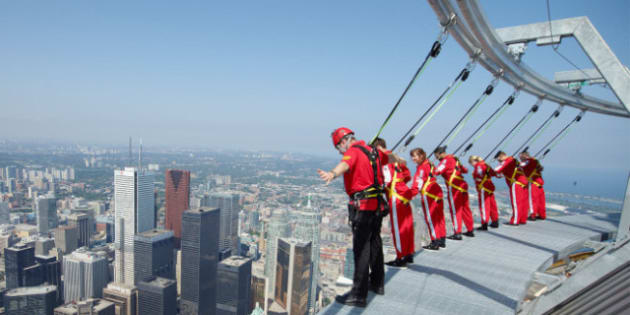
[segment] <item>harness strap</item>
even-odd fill
[[[428,192],[427,189],[428,188],[430,184],[435,183],[435,179],[432,174],[433,172],[433,166],[430,166],[430,173],[428,177],[426,182],[423,185],[421,192],[424,196],[427,196],[435,200],[436,202],[444,198],[441,197]]]
[[[483,184],[490,178],[489,174],[489,170],[487,167],[483,178],[479,184],[477,184],[477,188],[480,190],[486,191],[487,193],[492,194],[495,192],[485,187]]]
[[[520,174],[524,175],[524,173],[516,166],[515,165],[514,171],[511,176],[511,177],[507,179],[510,181],[510,185],[511,184],[515,182],[522,187],[526,187],[526,185],[515,180],[515,178],[516,174]]]
[[[454,184],[453,183],[454,179],[464,180],[465,179],[458,175],[457,174],[458,170],[459,172],[460,166],[459,161],[457,158],[456,161],[455,169],[449,179],[447,183],[449,186],[458,190],[461,192],[467,192],[467,190],[461,187]]]

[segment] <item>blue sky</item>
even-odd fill
[[[334,156],[329,136],[334,127],[344,125],[354,129],[359,137],[371,139],[425,55],[440,29],[436,17],[426,0],[409,1],[187,1],[99,1],[59,2],[5,1],[0,4],[0,138],[22,140],[45,139],[124,146],[129,136],[142,137],[146,146],[199,146],[215,148],[293,151]],[[627,158],[630,153],[630,120],[590,113],[546,159],[546,164],[578,167],[628,169]],[[383,135],[392,144],[402,135],[468,61],[468,55],[450,38],[439,55],[416,83]],[[567,1],[551,0],[552,19],[587,15],[621,61],[630,66],[630,1]],[[432,149],[492,79],[483,67],[477,67],[471,76],[413,144]],[[546,2],[480,1],[494,27],[546,21]],[[536,100],[524,94],[476,145],[483,156]],[[540,47],[530,44],[523,61],[550,79],[555,71],[573,69],[547,46]],[[513,88],[502,82],[454,142],[455,146],[510,94]],[[547,101],[512,144],[515,148],[558,106]],[[592,67],[573,39],[565,39],[559,49],[581,67]],[[577,114],[577,110],[568,107],[533,147],[539,147]],[[584,93],[614,100],[614,96],[602,86],[586,87]]]

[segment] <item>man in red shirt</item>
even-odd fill
[[[502,151],[499,151],[494,157],[501,163],[495,170],[496,174],[500,174],[504,177],[509,188],[511,203],[513,214],[508,224],[511,225],[526,224],[528,213],[528,198],[527,179],[516,160]]]
[[[414,241],[414,228],[412,211],[410,203],[411,193],[406,183],[411,180],[410,172],[405,163],[390,163],[383,166],[383,173],[386,193],[388,202],[390,206],[390,220],[393,239],[393,243],[396,253],[396,259],[385,264],[396,267],[401,267],[413,262],[413,255],[415,250]],[[376,138],[373,145],[380,150],[386,150],[386,141],[380,138]]]
[[[417,165],[417,169],[413,179],[411,190],[412,197],[420,193],[421,201],[422,206],[426,223],[428,227],[431,243],[423,248],[430,250],[439,250],[440,247],[445,248],[446,228],[445,230],[443,193],[441,187],[437,182],[433,172],[434,167],[426,157],[425,151],[420,148],[416,148],[410,151],[411,158]]]
[[[384,294],[384,266],[382,244],[380,233],[382,218],[387,210],[386,200],[382,196],[384,192],[382,166],[389,163],[401,163],[405,161],[388,151],[379,150],[369,146],[363,141],[356,140],[353,131],[344,127],[335,130],[332,134],[333,145],[343,156],[341,161],[333,170],[328,172],[318,169],[317,171],[321,179],[327,184],[337,177],[343,174],[345,189],[350,199],[348,207],[353,237],[353,249],[355,264],[352,289],[348,293],[335,298],[338,303],[365,308],[368,288],[378,294]]]
[[[532,220],[540,219],[542,220],[546,219],[546,204],[544,188],[543,189],[544,181],[541,175],[543,168],[537,159],[529,155],[528,151],[524,151],[520,153],[519,157],[521,161],[521,167],[529,183],[528,193],[529,209],[529,219]]]
[[[462,226],[462,219],[468,231],[464,235],[474,238],[474,225],[472,213],[469,205],[468,186],[462,175],[468,172],[466,168],[451,154],[446,154],[446,147],[442,146],[437,148],[434,152],[435,156],[441,161],[435,171],[435,176],[442,175],[448,188],[447,192],[454,234],[448,239],[461,240]]]
[[[496,200],[494,195],[495,187],[492,181],[491,177],[495,176],[496,178],[497,175],[492,168],[488,166],[482,158],[473,154],[469,159],[469,163],[473,166],[473,177],[478,194],[479,207],[481,216],[481,222],[482,224],[479,230],[488,230],[488,223],[491,219],[492,223],[489,225],[495,229],[499,226],[498,217],[498,210]]]

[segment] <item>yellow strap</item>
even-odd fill
[[[390,188],[388,188],[389,194],[394,197],[400,200],[405,204],[409,204],[409,200],[405,198],[396,192],[395,187],[396,183],[401,182],[402,182],[402,180],[397,178],[397,169],[398,163],[395,163],[394,168],[395,169]]]
[[[428,187],[432,182],[430,181],[431,177],[429,176],[427,179],[427,180],[423,185],[421,192],[424,196],[426,196],[430,197],[436,201],[436,202],[442,199],[442,197],[440,197],[431,193],[430,193],[426,190]]]
[[[526,187],[526,185],[521,183],[515,180],[515,177],[517,173],[520,173],[524,175],[518,168],[519,167],[515,166],[514,171],[512,175],[509,179],[510,180],[510,184],[514,183],[516,181],[516,183],[522,187]]]
[[[463,178],[457,175],[456,176],[456,171],[454,170],[447,183],[449,186],[454,188],[460,191],[461,192],[467,192],[467,190],[460,187],[452,183],[454,179],[457,179],[464,180]]]
[[[477,186],[477,187],[479,190],[483,190],[489,193],[489,194],[493,194],[494,191],[491,190],[483,186],[483,185],[489,178],[487,168],[486,171],[482,180]]]

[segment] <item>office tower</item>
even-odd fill
[[[219,246],[219,252],[223,253],[221,258],[225,258],[231,256],[229,255],[238,253],[238,214],[240,210],[240,203],[239,205],[240,196],[235,194],[213,194],[209,196],[209,206],[214,208],[215,207],[220,209],[220,223]]]
[[[320,231],[321,215],[311,204],[311,197],[309,195],[306,207],[295,213],[297,220],[293,237],[302,241],[311,242],[311,264],[312,268],[311,273],[311,283],[309,291],[309,301],[308,306],[310,315],[316,313],[316,304],[317,290],[319,279],[320,237]]]
[[[291,233],[287,210],[277,209],[273,211],[267,227],[266,253],[265,262],[265,275],[268,280],[268,288],[267,286],[269,296],[274,296],[276,264],[277,254],[277,242],[278,238],[283,238],[290,237]]]
[[[180,310],[182,315],[193,314],[216,314],[216,282],[218,255],[219,209],[200,208],[183,212],[182,223],[182,234],[181,247],[182,255],[181,274],[182,278]]]
[[[35,257],[35,261],[40,267],[40,271],[42,282],[51,285],[55,285],[57,289],[56,293],[57,299],[57,304],[61,304],[63,295],[61,277],[61,263],[56,256],[48,255],[44,256],[36,255]]]
[[[252,275],[251,294],[251,298],[250,307],[253,308],[258,304],[263,310],[267,310],[267,291],[268,291],[266,287],[268,282],[266,277],[260,276]]]
[[[103,290],[103,299],[110,301],[115,304],[115,309],[116,315],[137,315],[137,290],[135,286],[131,285],[127,285],[123,283],[117,283],[111,282]]]
[[[88,298],[98,298],[102,297],[102,290],[108,284],[109,276],[108,261],[104,254],[94,252],[81,248],[68,255],[64,256],[63,260],[64,282],[64,299],[66,303],[73,301],[77,301]]]
[[[123,170],[117,170],[114,172],[115,227],[115,281],[121,283],[131,285],[135,285],[134,272],[134,236],[139,233],[152,229],[155,225],[154,218],[154,193],[153,176],[144,174],[131,167],[128,167]]]
[[[346,251],[345,261],[344,263],[343,276],[348,279],[353,279],[354,275],[354,266],[355,266],[353,249],[351,248],[347,248]]]
[[[49,250],[50,250],[55,247],[54,243],[55,243],[53,239],[49,238],[40,238],[35,241],[35,255],[46,256],[48,255]]]
[[[177,312],[177,299],[176,284],[175,280],[158,277],[152,277],[138,283],[137,287],[138,289],[138,314],[164,315],[175,315]]]
[[[78,248],[78,228],[73,225],[69,226],[61,226],[55,229],[55,246],[59,249],[65,254],[71,253]]]
[[[134,247],[134,269],[136,284],[140,281],[156,276],[171,279],[175,279],[174,251],[174,237],[172,231],[155,229],[153,229],[140,233],[135,236]]]
[[[225,259],[219,263],[217,274],[217,284],[220,289],[217,293],[217,314],[222,315],[245,315],[250,314],[251,274],[252,267],[251,259],[239,256],[232,256]]]
[[[49,231],[53,230],[58,226],[58,222],[56,202],[56,198],[49,196],[44,196],[36,199],[34,203],[35,207],[36,218],[38,230],[39,235],[44,236],[48,236]]]
[[[311,242],[304,242],[294,239],[279,238],[278,242],[276,276],[274,302],[287,311],[289,315],[296,314],[306,314],[308,311],[308,295],[310,287],[311,255]]]
[[[253,230],[254,231],[259,231],[260,229],[260,220],[259,213],[257,210],[253,210],[248,213],[248,220],[249,224],[248,225],[249,229]]]
[[[42,286],[38,286],[18,288],[12,289],[6,292],[4,296],[5,315],[33,315],[37,314],[46,315],[53,315],[53,311],[56,305],[56,287],[52,285],[44,285]]]
[[[176,247],[180,249],[181,235],[181,220],[183,212],[190,208],[189,200],[190,198],[190,171],[167,169],[165,173],[165,229],[171,230],[174,232]]]
[[[25,284],[24,269],[35,264],[34,253],[34,248],[19,243],[11,247],[4,249],[5,271],[6,289],[12,289],[26,285]]]
[[[0,233],[0,253],[3,253],[5,248],[11,247],[12,246],[19,241],[18,237],[10,231],[3,231],[1,232]]]
[[[115,315],[115,304],[109,301],[102,299],[87,299],[87,300],[78,302],[70,303],[58,307],[54,309],[54,315]]]
[[[9,203],[4,201],[0,201],[0,224],[9,224],[10,222],[10,218]]]
[[[89,241],[92,233],[91,228],[89,215],[81,213],[76,213],[68,216],[68,224],[77,228],[78,243],[78,247],[89,246]]]

